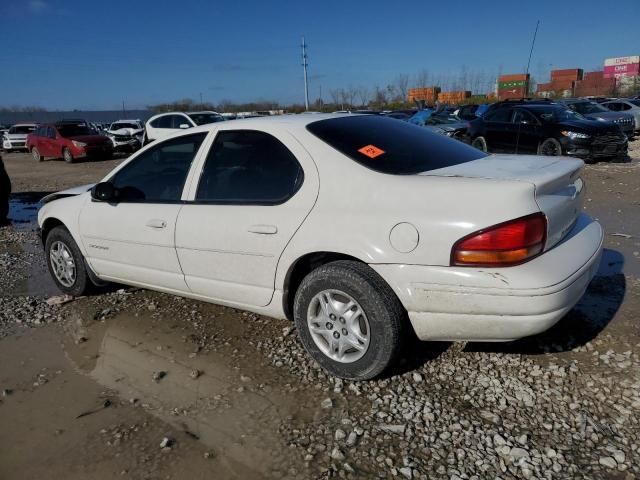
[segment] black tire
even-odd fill
[[[487,142],[485,138],[481,136],[477,136],[471,143],[471,147],[472,146],[486,153],[488,153],[489,152]]]
[[[93,286],[85,264],[84,258],[76,243],[67,229],[62,226],[57,226],[50,231],[45,240],[45,258],[49,272],[54,281],[58,287],[63,293],[77,297],[89,293]],[[64,285],[58,278],[54,270],[55,268],[52,264],[51,252],[52,246],[57,243],[62,243],[69,251],[75,265],[75,281],[70,285]]]
[[[538,148],[538,155],[555,156],[560,156],[563,154],[561,145],[559,141],[554,138],[548,138],[541,143]]]
[[[31,154],[34,160],[38,162],[39,162],[43,161],[44,157],[41,156],[37,147],[33,147],[31,151]]]
[[[309,354],[330,374],[344,379],[363,380],[374,378],[394,363],[407,336],[406,330],[408,322],[406,312],[400,301],[385,281],[367,265],[353,261],[337,261],[319,267],[308,274],[303,280],[296,292],[294,303],[294,317],[301,341]],[[369,328],[369,346],[362,357],[350,363],[345,363],[332,359],[320,350],[313,339],[307,321],[307,316],[312,301],[316,295],[326,290],[335,290],[346,293],[359,303],[368,320]]]
[[[62,151],[62,157],[66,163],[72,163],[74,162],[74,158],[72,154],[68,148],[66,147],[64,147]]]

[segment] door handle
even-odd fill
[[[161,229],[166,228],[167,224],[165,220],[159,219],[152,219],[148,221],[147,220],[146,226],[152,228],[157,229]]]
[[[276,234],[278,231],[277,227],[273,225],[253,225],[248,228],[248,232],[259,234],[270,234],[268,235]]]

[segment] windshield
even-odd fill
[[[57,129],[61,136],[67,138],[86,135],[93,135],[96,133],[85,125],[67,124],[63,125],[57,125]]]
[[[35,126],[29,125],[20,125],[18,126],[12,126],[9,130],[8,134],[28,134],[34,131],[35,130]]]
[[[224,118],[220,115],[215,114],[211,113],[198,113],[194,114],[187,114],[193,120],[196,125],[203,125],[217,122],[224,121]]]
[[[570,109],[557,106],[549,106],[547,107],[542,107],[530,108],[529,111],[533,112],[538,118],[547,123],[567,121],[584,120],[589,120],[579,113]]]
[[[629,102],[634,105],[640,107],[640,100],[630,100]]]
[[[110,130],[116,130],[128,128],[129,129],[133,129],[137,130],[142,128],[139,124],[133,123],[122,122],[118,123],[113,123],[110,128]]]
[[[460,164],[485,157],[485,153],[456,140],[429,131],[421,127],[385,117],[365,115],[324,120],[311,123],[306,127],[310,132],[335,149],[363,166],[382,173],[401,175],[411,175]]]
[[[602,106],[594,102],[578,102],[576,103],[572,103],[568,105],[570,109],[581,114],[590,114],[595,113],[608,112],[609,110]]]

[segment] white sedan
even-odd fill
[[[224,122],[193,128],[144,147],[97,184],[46,196],[38,217],[50,272],[62,292],[77,296],[108,280],[239,308],[274,317],[294,319],[306,351],[328,372],[346,379],[369,379],[379,374],[397,358],[410,328],[422,340],[508,341],[543,331],[555,324],[580,299],[598,267],[604,234],[599,224],[581,211],[584,189],[581,160],[553,157],[487,155],[460,142],[407,123],[372,115],[300,115]]]

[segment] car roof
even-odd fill
[[[139,119],[119,119],[121,120],[117,120],[113,122],[110,123],[128,122],[136,122],[140,123],[142,121]]]
[[[221,114],[215,111],[208,111],[204,110],[202,111],[196,111],[180,112],[182,113],[186,113],[187,115],[194,114],[204,114],[206,113],[219,115]]]
[[[263,126],[277,126],[291,128],[304,128],[309,124],[324,120],[340,118],[352,118],[365,116],[370,117],[372,115],[352,114],[343,114],[320,113],[312,115],[290,114],[271,116],[263,116],[239,119],[233,120],[233,122],[218,122],[194,127],[187,130],[182,130],[182,132],[196,133],[197,132],[209,131],[213,129],[224,128],[228,125],[231,129],[254,128],[259,128]]]
[[[33,123],[15,123],[17,124],[13,124],[9,127],[6,128],[9,128],[19,126],[36,126],[39,124]]]

